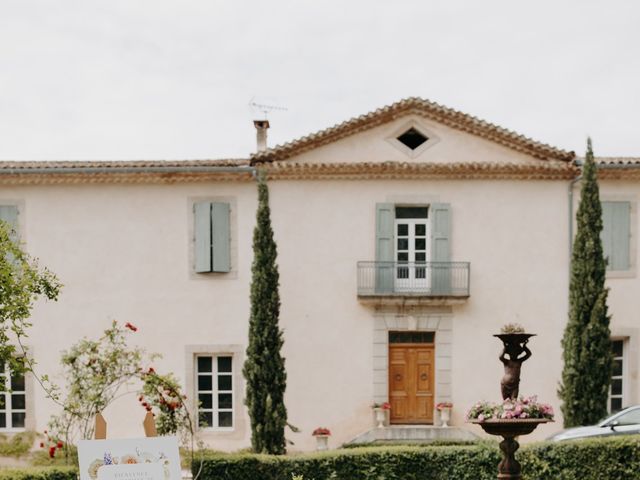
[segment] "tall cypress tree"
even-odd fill
[[[564,363],[561,386],[559,390],[565,427],[594,424],[607,414],[608,394],[612,369],[612,359],[608,312],[606,303],[608,291],[605,287],[606,262],[603,256],[603,249],[600,235],[602,230],[602,211],[597,180],[597,172],[590,139],[588,139],[586,157],[584,162],[580,204],[577,213],[577,230],[572,254],[569,305],[569,317],[562,342]]]
[[[254,257],[252,267],[251,300],[251,309],[249,325],[249,340],[246,359],[243,371],[247,385],[245,402],[248,408],[252,431],[252,448],[255,453],[281,454],[286,453],[285,427],[287,423],[287,413],[284,401],[286,382],[285,362],[280,352],[283,345],[283,334],[279,327],[280,300],[279,295],[279,275],[276,262],[277,250],[271,225],[268,188],[263,176],[258,176],[258,200],[257,221],[253,236],[253,245]]]

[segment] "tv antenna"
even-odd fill
[[[251,108],[254,113],[261,112],[264,116],[265,120],[269,113],[273,111],[287,111],[288,109],[284,107],[272,104],[273,102],[266,103],[268,101],[262,101],[256,100],[256,97],[252,97],[249,103],[249,107]]]

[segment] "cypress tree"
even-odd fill
[[[602,211],[597,180],[597,172],[590,139],[588,139],[586,156],[582,174],[581,198],[576,218],[577,228],[572,255],[569,291],[569,317],[562,341],[564,363],[559,394],[561,401],[565,427],[593,424],[607,415],[607,402],[612,369],[612,359],[607,300],[608,291],[605,287],[606,262],[603,256],[603,249],[600,235],[602,230]]]
[[[252,267],[251,298],[251,307],[249,325],[249,340],[243,372],[246,379],[246,402],[251,422],[253,451],[257,453],[280,454],[286,453],[285,427],[287,423],[287,413],[284,401],[286,382],[285,362],[280,352],[283,345],[283,334],[279,327],[280,300],[279,295],[279,275],[276,262],[277,256],[277,249],[273,236],[270,215],[268,188],[263,176],[258,176],[258,201],[257,220],[253,236],[253,245],[254,257]]]

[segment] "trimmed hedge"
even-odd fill
[[[273,456],[246,454],[219,454],[206,457],[202,461],[202,472],[198,480],[291,480],[293,475],[301,475],[307,480],[495,480],[500,454],[497,447],[484,443],[477,446],[412,447],[406,446],[348,449],[312,454],[288,456]],[[523,479],[531,480],[640,480],[640,437],[630,437],[555,443],[548,442],[525,446],[516,454],[523,467]],[[200,462],[193,464],[194,474],[199,470]]]
[[[78,470],[74,467],[31,467],[33,468],[0,470],[0,480],[77,480],[78,476]]]

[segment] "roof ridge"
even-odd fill
[[[385,106],[291,141],[251,155],[251,162],[266,162],[284,160],[298,154],[385,123],[398,115],[413,110],[418,114],[424,115],[448,126],[485,138],[521,152],[525,152],[539,159],[555,159],[569,162],[575,158],[575,152],[563,150],[541,142],[536,141],[526,136],[479,118],[420,97],[409,97]]]

